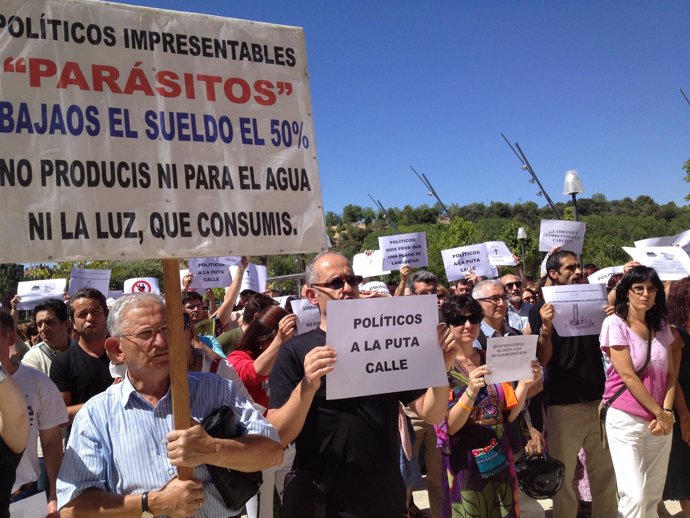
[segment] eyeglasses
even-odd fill
[[[339,290],[343,289],[346,283],[351,287],[356,287],[363,281],[363,277],[359,275],[350,275],[344,278],[340,277],[336,278],[328,282],[322,283],[312,283],[312,287],[322,287],[334,290]]]
[[[459,315],[455,314],[448,318],[448,324],[455,326],[464,326],[468,320],[474,325],[478,324],[482,321],[483,317],[480,315]]]
[[[527,296],[529,297],[523,297],[522,300],[526,302],[530,303],[534,302],[534,298],[531,296]]]
[[[632,286],[630,289],[632,292],[639,296],[643,295],[645,291],[649,294],[652,295],[656,294],[658,290],[658,288],[654,286],[641,286],[637,285],[639,286]]]
[[[494,296],[490,296],[492,297],[487,297],[477,298],[476,300],[481,302],[482,301],[489,302],[495,305],[497,305],[502,302],[506,305],[509,299],[509,298],[505,296],[504,297]]]
[[[168,328],[167,326],[162,326],[158,328],[153,328],[145,329],[136,333],[127,334],[119,335],[120,337],[124,337],[132,339],[145,345],[151,344],[157,335],[160,334],[165,338],[167,338]]]
[[[514,287],[519,288],[521,288],[523,283],[521,281],[517,281],[515,282],[509,282],[505,283],[505,286],[509,289],[514,289]]]

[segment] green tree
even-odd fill
[[[13,296],[17,293],[17,285],[21,278],[23,269],[21,265],[12,263],[0,264],[0,299],[5,307],[9,306],[9,302]]]
[[[690,160],[689,160],[684,163],[683,168],[686,174],[685,173],[684,181],[690,183]],[[685,200],[690,201],[690,194],[685,197]]]

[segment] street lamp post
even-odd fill
[[[520,241],[521,245],[523,271],[526,276],[526,263],[525,246],[525,242],[527,238],[526,233],[524,227],[519,227],[517,233],[517,239]]]
[[[574,212],[574,220],[579,221],[578,217],[577,200],[577,194],[582,194],[584,190],[577,171],[575,170],[567,170],[565,175],[563,191],[563,195],[568,195],[572,196]]]

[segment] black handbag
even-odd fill
[[[261,472],[243,472],[232,469],[206,464],[214,485],[221,495],[226,506],[231,509],[236,510],[241,509],[249,499],[256,495],[263,480]],[[235,414],[229,406],[222,406],[206,417],[201,424],[211,437],[225,439],[233,439],[245,435],[245,428],[237,419]]]

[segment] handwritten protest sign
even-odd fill
[[[370,254],[364,253],[354,254],[352,265],[355,274],[363,276],[365,278],[386,275],[390,274],[390,271],[383,269],[383,250],[375,250]]]
[[[293,313],[297,317],[296,330],[296,334],[303,334],[320,326],[320,312],[318,306],[305,299],[299,299],[290,301]]]
[[[105,269],[85,269],[74,267],[72,270],[69,285],[69,291],[70,295],[74,295],[80,288],[92,288],[96,289],[106,296],[108,293],[111,274],[111,270]]]
[[[438,316],[435,295],[421,295],[414,297],[398,297],[329,301],[327,320],[327,342],[337,350],[338,358],[335,369],[326,376],[326,399],[336,399],[446,385],[447,381],[442,352],[438,343],[437,332]]]
[[[18,282],[17,294],[21,299],[17,307],[20,310],[31,310],[37,305],[51,299],[63,300],[67,285],[67,279],[45,279],[47,280],[27,281]]]
[[[586,227],[586,223],[582,222],[555,220],[541,220],[539,243],[539,251],[549,251],[555,246],[560,246],[564,250],[572,251],[577,254],[582,254],[583,243]]]
[[[491,373],[485,376],[485,383],[491,384],[533,379],[531,363],[536,357],[538,335],[521,335],[518,336],[487,338],[486,366]]]
[[[402,266],[407,265],[414,268],[428,266],[428,261],[426,239],[426,233],[424,232],[384,236],[379,237],[379,247],[383,252],[383,270],[399,270]]]
[[[546,286],[542,288],[543,296],[546,303],[553,304],[554,308],[553,326],[560,336],[583,336],[599,334],[605,315],[604,307],[607,303],[606,290],[604,284],[577,284],[573,285]]]
[[[138,293],[149,293],[160,294],[159,282],[157,278],[151,277],[142,277],[140,278],[132,278],[124,281],[123,291],[125,294]]]
[[[622,247],[634,260],[640,262],[641,264],[655,269],[658,275],[661,280],[678,280],[690,275],[690,258],[686,252],[680,246],[664,246],[660,247],[644,247],[640,248]]]
[[[473,245],[465,246],[447,250],[442,250],[441,253],[447,278],[450,282],[464,278],[467,271],[473,271],[479,276],[489,276],[491,272],[491,265],[489,260],[486,246],[482,243]]]
[[[0,251],[0,262],[221,256],[242,253],[255,255],[312,252],[324,249],[325,228],[315,146],[304,33],[301,28],[86,0],[60,1],[4,0],[0,30],[0,61],[3,71],[0,105],[0,172],[4,211],[0,231],[7,244]]]

